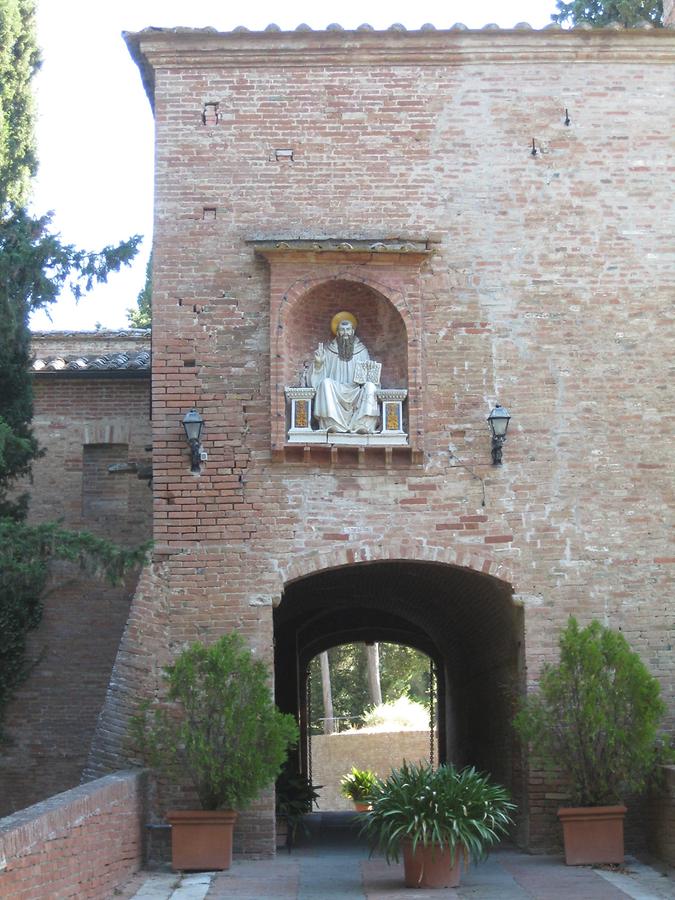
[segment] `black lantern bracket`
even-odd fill
[[[497,403],[488,416],[487,421],[491,430],[491,443],[492,461],[493,465],[502,465],[502,459],[503,445],[506,439],[506,435],[511,417],[507,409]]]
[[[193,408],[188,411],[182,419],[182,423],[191,452],[191,472],[199,472],[201,463],[207,460],[207,454],[203,449],[201,443],[201,437],[204,425],[204,420],[197,409]]]

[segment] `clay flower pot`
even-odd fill
[[[626,806],[604,806],[602,807],[575,807],[559,808],[558,813],[563,829],[566,865],[580,865],[624,863],[624,843],[623,824],[626,811]]]
[[[411,888],[443,888],[456,887],[460,884],[461,868],[461,854],[458,848],[453,861],[451,850],[447,847],[441,850],[436,845],[424,846],[419,842],[413,854],[412,847],[412,842],[406,841],[402,846],[404,865],[404,872],[405,886]]]
[[[237,812],[221,810],[209,811],[200,810],[194,811],[172,810],[167,815],[167,820],[171,825],[172,855],[172,870],[212,871],[229,869],[232,861],[232,841],[233,829]]]
[[[354,808],[356,812],[368,812],[372,807],[370,803],[365,801],[357,801],[353,801]]]

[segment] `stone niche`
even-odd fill
[[[272,447],[275,457],[290,461],[315,459],[329,453],[332,461],[349,457],[348,448],[392,461],[392,450],[400,458],[416,461],[422,393],[419,385],[418,268],[425,252],[358,253],[265,251],[271,268],[272,356]],[[366,346],[371,359],[382,364],[377,394],[380,417],[373,434],[325,433],[308,413],[313,408],[314,390],[306,386],[318,343],[328,345],[333,338],[330,321],[340,310],[350,312],[357,320],[356,334]]]

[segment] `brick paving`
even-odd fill
[[[619,871],[604,872],[600,869],[565,866],[561,856],[531,856],[509,848],[499,848],[483,863],[463,873],[461,887],[442,890],[416,890],[413,895],[403,884],[403,865],[388,865],[382,857],[369,858],[367,849],[350,826],[351,814],[326,813],[312,816],[312,832],[290,855],[281,854],[274,860],[235,861],[230,870],[213,875],[205,900],[355,900],[426,900],[441,900],[445,896],[460,900],[579,900],[663,900],[675,897],[675,882],[672,869],[663,871],[631,860]],[[171,900],[180,900],[181,895],[174,893]]]
[[[674,870],[649,866],[630,858],[620,871],[565,866],[561,856],[531,856],[507,847],[499,848],[484,862],[465,871],[459,889],[409,891],[403,884],[402,864],[388,865],[382,857],[369,858],[367,848],[358,839],[349,813],[325,813],[312,815],[310,835],[299,843],[290,854],[280,853],[277,858],[255,861],[235,861],[229,871],[203,876],[177,876],[172,884],[165,874],[150,875],[137,893],[125,895],[140,900],[294,900],[411,900],[441,900],[444,896],[458,900],[627,900],[664,900],[675,897]]]

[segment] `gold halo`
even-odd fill
[[[338,327],[341,321],[348,320],[351,324],[355,331],[357,327],[358,323],[357,319],[352,313],[345,311],[341,311],[334,316],[331,321],[331,331],[336,336]]]

